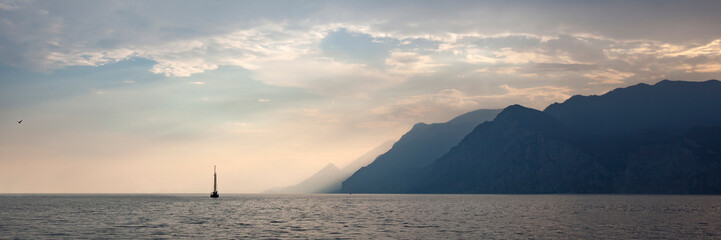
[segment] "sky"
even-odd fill
[[[655,83],[664,79],[698,81],[721,78],[721,2],[713,1],[390,1],[0,1],[0,193],[206,193],[212,190],[212,167],[217,164],[220,193],[255,193],[274,187],[296,184],[331,162],[340,168],[387,140],[397,140],[417,122],[441,123],[465,112],[483,108],[498,109],[514,104],[540,109],[578,94],[591,95],[639,83]]]

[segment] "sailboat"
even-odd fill
[[[216,167],[214,164],[214,186],[213,191],[210,196],[212,198],[218,198],[219,196],[218,192],[217,191],[217,178]]]

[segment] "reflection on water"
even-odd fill
[[[602,238],[721,238],[721,196],[609,195],[358,195],[224,195],[218,199],[211,199],[204,195],[0,195],[0,238],[230,238],[419,238],[430,239],[453,238]]]

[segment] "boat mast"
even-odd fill
[[[214,164],[214,190],[212,191],[217,192],[217,178],[216,167]]]

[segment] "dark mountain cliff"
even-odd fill
[[[396,192],[410,183],[408,177],[424,167],[428,166],[454,146],[477,125],[485,121],[491,120],[501,111],[481,109],[461,115],[447,122],[430,124],[419,123],[397,141],[389,151],[379,156],[369,165],[360,169],[342,183],[342,192],[351,192],[355,193],[366,192]]]
[[[625,88],[616,89],[600,96],[574,96],[562,103],[555,103],[547,107],[544,111],[563,123],[568,127],[576,131],[593,135],[613,135],[624,134],[631,135],[650,130],[679,131],[696,126],[721,125],[721,82],[717,80],[711,80],[703,82],[692,82],[663,80],[654,85],[639,84]]]
[[[553,104],[542,112],[517,105],[510,106],[497,115],[494,120],[477,126],[457,144],[431,164],[417,170],[399,173],[403,180],[394,182],[376,182],[372,189],[393,190],[380,192],[419,193],[661,193],[684,194],[721,194],[721,82],[714,80],[703,82],[665,81],[653,85],[641,84],[614,90],[600,96],[575,96],[562,103]]]
[[[594,157],[572,144],[573,137],[562,124],[545,113],[517,105],[513,105],[501,112],[494,121],[481,124],[458,145],[432,165],[424,169],[415,177],[416,183],[409,188],[410,192],[449,193],[573,193],[604,192],[609,180],[607,171],[595,161]]]

